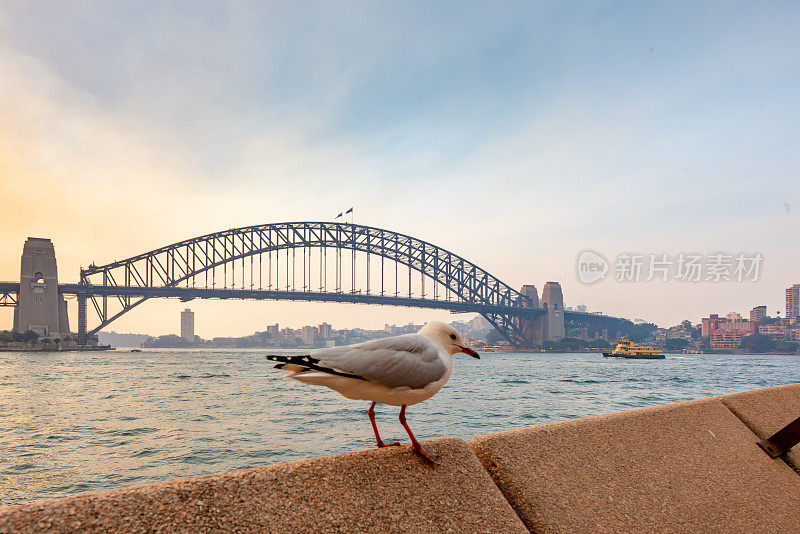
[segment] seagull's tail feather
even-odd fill
[[[282,362],[274,366],[277,368],[295,373],[303,373],[309,371],[319,371],[331,375],[341,376],[350,378],[366,380],[361,376],[340,371],[320,365],[320,360],[309,355],[290,356],[284,355],[266,355],[267,360],[271,361]]]
[[[275,368],[291,371],[300,371],[306,369],[306,364],[319,360],[312,359],[310,355],[291,356],[287,355],[266,355],[266,359],[270,361],[280,362]],[[302,367],[302,369],[295,369],[295,367]]]

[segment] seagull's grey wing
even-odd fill
[[[446,371],[445,365],[439,357],[439,347],[433,342],[423,336],[413,334],[400,336],[376,340],[351,346],[335,347],[314,351],[311,356],[319,360],[321,365],[343,372],[360,376],[370,381],[392,387],[406,386],[416,390],[442,378]]]

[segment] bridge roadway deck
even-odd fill
[[[280,300],[354,303],[361,304],[376,304],[409,307],[443,309],[455,312],[496,313],[508,313],[521,316],[533,317],[542,314],[545,310],[516,307],[494,306],[466,302],[360,293],[338,292],[284,291],[272,290],[217,288],[155,287],[113,286],[92,286],[88,287],[78,284],[59,284],[61,291],[67,294],[78,294],[86,292],[95,296],[119,296],[157,298],[179,298],[186,301],[198,298],[219,299]]]
[[[19,282],[0,281],[0,293],[18,293],[19,289]]]
[[[489,306],[464,302],[382,295],[377,294],[295,291],[286,291],[235,289],[169,287],[91,286],[90,291],[97,296],[120,296],[158,298],[178,298],[186,301],[198,298],[305,301],[390,305],[394,306],[441,309],[459,313],[509,313],[520,316],[535,317],[544,314],[546,310],[515,307]],[[582,312],[564,311],[565,320],[577,322],[629,322],[625,319],[611,316]],[[58,284],[62,293],[76,295],[86,292],[86,287],[80,284]],[[19,293],[19,282],[0,281],[0,293]]]

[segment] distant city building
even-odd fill
[[[718,328],[721,323],[727,322],[727,318],[720,318],[718,314],[711,314],[709,317],[701,319],[701,337],[710,337]]]
[[[576,307],[576,311],[583,313],[586,313],[587,311],[587,306],[582,304],[577,306]]]
[[[402,334],[413,333],[417,333],[425,324],[416,325],[412,323],[407,323],[409,324],[399,327],[397,327],[396,332],[393,326],[393,333]]]
[[[317,329],[312,326],[303,326],[301,330],[301,337],[303,344],[308,346],[312,346],[316,344],[316,339]]]
[[[195,340],[194,325],[194,312],[187,308],[181,312],[181,337],[186,340],[192,342]]]
[[[719,330],[713,334],[710,339],[710,346],[715,349],[736,348],[740,346],[744,334],[739,331],[723,331]]]
[[[301,338],[301,330],[296,330],[289,328],[282,328],[279,333],[279,337],[282,341],[287,342],[291,342],[297,339]]]
[[[470,329],[473,334],[476,334],[483,331],[487,331],[491,329],[491,325],[486,319],[479,315],[469,322]]]
[[[276,322],[276,324],[267,326],[266,333],[273,338],[277,338],[279,334],[279,326]]]
[[[741,318],[739,319],[733,320],[720,324],[717,331],[734,332],[740,332],[746,335],[758,332],[757,331],[758,323]]]
[[[785,332],[785,339],[789,341],[800,341],[800,327],[796,327],[788,328]]]
[[[692,334],[691,330],[687,330],[683,325],[678,325],[669,328],[666,333],[666,339],[681,339],[687,341],[692,341]]]
[[[711,346],[717,348],[732,348],[727,345],[715,347],[714,343],[715,335],[719,333],[720,335],[716,343],[729,343],[732,338],[724,334],[731,334],[736,333],[739,337],[740,342],[742,336],[752,334],[758,332],[758,322],[745,319],[739,313],[731,312],[723,319],[716,314],[712,314],[708,317],[701,320],[701,336],[711,338]]]
[[[330,324],[324,322],[318,326],[318,331],[319,337],[323,340],[329,340],[332,336],[332,328]]]
[[[755,306],[750,312],[750,321],[759,322],[767,316],[767,306]]]
[[[773,324],[758,324],[758,333],[763,335],[767,335],[774,338],[783,339],[785,331],[785,327],[779,323]]]
[[[667,338],[667,334],[668,330],[664,328],[657,328],[653,333],[651,337],[655,343],[659,345],[663,345]]]
[[[791,325],[800,322],[800,284],[795,284],[786,289],[786,310],[785,317]]]

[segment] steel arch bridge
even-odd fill
[[[454,253],[420,239],[384,229],[341,222],[285,222],[242,227],[200,236],[102,266],[91,265],[81,271],[79,284],[63,284],[62,292],[78,295],[78,334],[85,339],[151,297],[177,297],[187,301],[196,298],[228,298],[344,302],[445,309],[455,312],[476,312],[482,315],[516,346],[530,345],[525,324],[546,311],[534,307],[528,298],[477,265]],[[87,330],[87,308],[96,312],[100,324]]]

